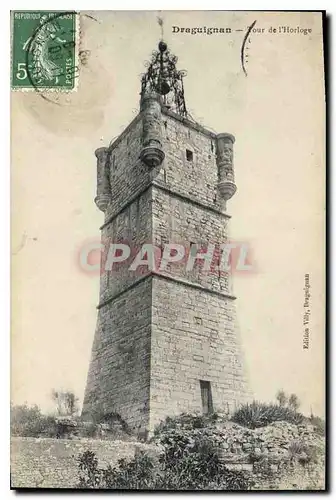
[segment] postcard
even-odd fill
[[[324,67],[325,12],[245,11],[38,11],[11,11],[11,272],[12,294],[11,369],[11,488],[207,491],[325,490],[326,348],[325,315],[326,108]]]

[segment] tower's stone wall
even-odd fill
[[[199,253],[206,252],[211,244],[216,245],[214,249],[218,251],[218,245],[227,242],[227,219],[220,213],[211,211],[192,202],[187,198],[180,198],[159,188],[154,185],[152,206],[153,218],[153,239],[156,245],[163,245],[167,243],[181,244],[185,249],[185,259],[179,263],[168,264],[165,273],[173,276],[182,278],[193,283],[197,283],[212,290],[220,291],[228,293],[232,292],[230,279],[227,272],[215,270],[218,263],[219,254],[214,252],[213,260],[209,270],[205,270],[203,261],[196,261],[192,269],[188,270],[186,265],[191,248],[191,242],[199,246]]]
[[[145,164],[141,161],[139,157],[141,149],[143,124],[142,123],[142,116],[140,113],[121,135],[118,139],[116,139],[109,149],[109,166],[111,189],[111,202],[107,209],[105,216],[105,221],[107,221],[117,213],[139,193],[147,186],[151,178],[150,172]]]
[[[122,243],[130,246],[131,254],[129,258],[124,262],[114,264],[111,271],[103,269],[101,280],[101,285],[100,302],[103,302],[110,297],[126,289],[140,277],[148,273],[148,268],[138,268],[135,272],[129,271],[129,267],[136,254],[143,244],[149,244],[152,240],[152,198],[151,187],[143,192],[130,204],[121,211],[107,224],[102,228],[102,238],[104,246],[106,260],[108,257],[108,252],[111,244],[115,244]],[[106,267],[105,257],[103,268]]]
[[[163,115],[163,145],[166,155],[161,168],[165,170],[166,185],[175,191],[191,199],[210,206],[214,208],[220,209],[220,205],[217,193],[217,186],[218,180],[216,160],[216,135],[203,130],[189,122],[166,112]],[[193,153],[193,157],[192,161],[187,161],[186,151],[187,149]],[[164,180],[161,175],[158,180]]]
[[[202,407],[200,385],[200,380],[210,380],[214,411],[230,411],[248,397],[245,374],[242,365],[241,348],[235,325],[235,313],[234,300],[206,291],[194,288],[159,277],[153,277],[153,288],[151,350],[151,387],[150,392],[151,426],[155,425],[168,414],[177,414],[183,412],[200,412]]]
[[[110,413],[117,413],[135,430],[142,430],[148,427],[149,421],[150,376],[152,305],[152,293],[151,278],[147,278],[114,299],[99,310],[97,329],[93,347],[83,408],[83,417],[89,417],[97,413],[101,416]]]

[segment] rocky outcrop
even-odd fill
[[[310,446],[317,446],[319,449],[324,447],[324,438],[315,432],[314,426],[305,423],[298,425],[292,424],[285,422],[274,422],[268,426],[255,429],[250,429],[228,421],[223,423],[218,423],[215,427],[213,431],[217,435],[221,442],[221,447],[223,451],[229,454],[255,456],[266,454],[276,457],[288,455],[293,447],[293,443],[301,443]]]

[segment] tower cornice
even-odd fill
[[[202,133],[215,140],[217,136],[223,134],[217,134],[196,122],[194,122],[188,118],[186,118],[172,111],[167,109],[164,105],[161,105],[162,115],[164,116],[168,116],[174,119],[188,127],[198,132]],[[128,125],[113,142],[109,145],[107,149],[111,152],[113,150],[128,132],[142,117],[142,113],[140,110],[139,112]],[[226,135],[231,136],[231,134],[224,134]]]
[[[214,207],[201,202],[195,198],[188,197],[176,191],[162,185],[158,181],[153,180],[146,186],[142,190],[138,192],[131,198],[118,210],[109,217],[107,219],[100,227],[100,230],[102,230],[110,224],[121,213],[125,210],[133,203],[152,187],[154,187],[171,195],[190,203],[190,204],[198,206],[209,211],[217,214],[222,216],[226,219],[231,219],[231,215],[230,215],[218,208],[218,210]]]
[[[193,121],[188,118],[182,116],[170,110],[169,110],[163,106],[162,109],[162,114],[170,117],[182,123],[187,127],[188,127],[209,137],[214,140],[216,139],[217,135],[216,133],[211,131],[205,127],[196,122]]]
[[[209,294],[218,296],[223,299],[236,300],[236,296],[225,292],[221,292],[210,288],[207,288],[197,283],[162,273],[153,271],[149,271],[145,276],[143,276],[126,287],[118,293],[114,294],[102,301],[96,306],[98,310],[102,308],[107,305],[114,300],[135,287],[142,282],[151,278],[156,278],[161,279],[175,283],[187,287],[195,289],[200,290]]]

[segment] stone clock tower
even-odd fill
[[[117,413],[137,432],[150,430],[166,416],[186,412],[230,411],[248,397],[240,344],[235,325],[235,298],[232,294],[229,274],[221,271],[205,272],[200,265],[188,271],[185,265],[172,265],[165,270],[145,268],[140,271],[132,271],[124,264],[102,273],[97,323],[83,406],[83,417],[87,418],[96,413]],[[182,244],[187,249],[194,244],[224,243],[227,239],[227,225],[230,217],[226,212],[226,203],[236,192],[233,163],[234,137],[228,133],[215,134],[194,121],[187,112],[183,84],[184,73],[176,68],[177,58],[171,54],[165,43],[161,41],[142,79],[140,112],[115,141],[109,147],[97,149],[97,194],[95,201],[105,217],[102,227],[102,241],[125,242],[137,249],[149,242],[161,249],[166,243]]]

